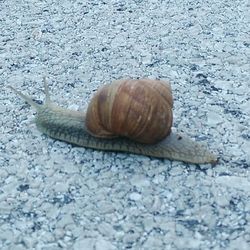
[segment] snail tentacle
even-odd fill
[[[43,79],[44,87],[45,98],[45,102],[46,104],[51,103],[50,95],[47,81],[46,77],[44,75]]]
[[[41,107],[41,106],[34,101],[31,97],[24,94],[13,87],[9,85],[10,86],[6,86],[9,88],[15,93],[28,103],[28,104],[34,108],[38,111]]]

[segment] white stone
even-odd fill
[[[96,250],[114,250],[116,249],[112,243],[101,237],[99,237],[96,242],[96,246],[95,244]]]
[[[144,175],[133,175],[131,179],[131,184],[135,185],[138,188],[143,189],[143,187],[147,187],[150,186],[150,181],[147,179],[146,179]]]
[[[207,122],[209,126],[214,127],[221,123],[222,123],[222,118],[221,114],[211,111],[210,110],[207,114]]]
[[[241,190],[247,193],[250,193],[250,183],[249,179],[245,177],[235,176],[218,176],[215,180],[218,184],[229,187],[229,188],[233,188]]]
[[[96,239],[94,238],[78,238],[80,239],[76,239],[76,241],[73,246],[73,249],[76,250],[81,250],[86,249],[91,250],[95,250],[95,245]]]
[[[105,222],[101,222],[98,226],[98,231],[104,236],[111,238],[116,234],[116,232],[112,226],[111,224]]]
[[[130,197],[131,200],[137,201],[141,199],[141,194],[134,192],[132,193],[131,193],[129,197]]]

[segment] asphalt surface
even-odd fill
[[[250,37],[249,0],[195,1],[186,0],[166,1],[115,0],[107,1],[37,1],[1,0],[0,5],[0,199],[0,249],[39,249],[46,250],[69,249],[107,250],[120,249],[235,249],[245,250],[250,248],[250,131],[249,127],[250,107]],[[65,107],[73,109],[85,110],[94,91],[103,84],[125,77],[137,78],[144,77],[162,79],[171,81],[174,97],[174,128],[205,144],[221,158],[217,166],[205,165],[195,165],[123,153],[105,152],[76,147],[50,138],[38,131],[34,122],[35,112],[5,86],[11,85],[38,100],[44,101],[42,76],[47,76],[53,101]]]

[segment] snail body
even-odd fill
[[[172,112],[173,102],[170,85],[163,81],[143,79],[139,80],[119,80],[98,90],[96,94],[91,101],[86,113],[78,111],[65,109],[59,106],[51,101],[47,85],[44,78],[45,93],[46,97],[45,103],[42,105],[36,103],[30,97],[11,87],[10,88],[34,108],[37,112],[35,120],[37,127],[41,132],[46,134],[53,138],[68,142],[76,145],[101,150],[114,151],[118,151],[144,155],[199,164],[206,163],[216,164],[218,158],[197,142],[184,135],[171,131],[173,117]],[[124,121],[128,116],[134,122],[129,131],[124,128]],[[129,106],[124,113],[120,108],[125,104],[119,105],[119,100],[128,101]],[[123,98],[115,98],[119,91],[126,93]],[[101,116],[106,112],[110,115],[114,115],[113,119]],[[118,111],[112,111],[112,104],[106,104],[106,101],[110,102],[114,102],[114,106]],[[159,122],[164,123],[163,130],[156,126]],[[147,100],[157,108],[155,110],[152,105],[142,104]],[[136,94],[132,94],[132,99],[128,93],[133,92],[133,88],[137,89]],[[138,111],[141,107],[145,108],[141,115]],[[141,135],[145,132],[147,139],[142,139]],[[147,125],[147,121],[151,123],[156,122],[152,125]],[[116,131],[110,131],[117,126]],[[157,97],[150,97],[151,93]],[[150,116],[148,119],[143,115]],[[161,109],[163,106],[167,110]],[[141,130],[140,125],[144,125]],[[135,139],[132,138],[135,133]],[[142,93],[142,97],[138,97]],[[119,121],[116,121],[117,116]]]

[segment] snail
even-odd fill
[[[46,134],[53,138],[68,142],[76,145],[101,150],[125,152],[150,156],[160,158],[164,158],[197,164],[209,163],[216,164],[218,158],[204,146],[184,135],[172,131],[173,114],[172,113],[173,101],[171,87],[168,82],[161,80],[141,79],[137,80],[129,79],[125,79],[117,80],[100,88],[91,100],[86,112],[82,112],[63,108],[51,101],[47,83],[44,76],[45,103],[41,105],[32,100],[32,98],[10,86],[11,89],[35,109],[37,113],[35,119],[37,127],[41,132]]]

